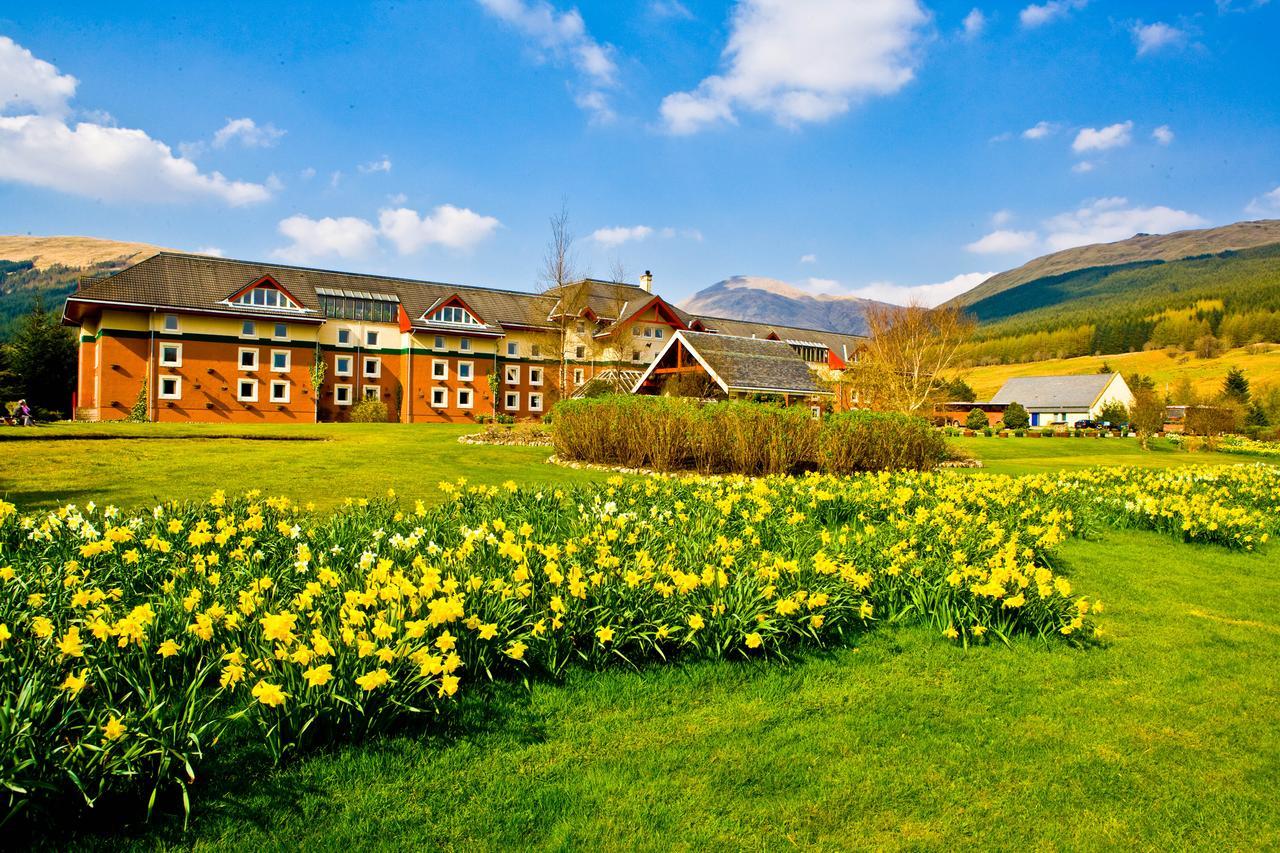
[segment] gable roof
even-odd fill
[[[1028,409],[1086,411],[1093,406],[1112,381],[1120,378],[1117,373],[1061,376],[1017,377],[1009,379],[991,399],[992,403],[1007,405],[1015,401]]]
[[[794,345],[825,347],[843,360],[848,360],[865,341],[862,336],[773,324],[697,315],[707,330],[742,337],[767,338],[773,336]]]
[[[672,347],[682,344],[725,392],[757,392],[809,396],[827,393],[820,389],[809,367],[790,345],[782,341],[679,330],[633,385],[633,394],[650,377]]]

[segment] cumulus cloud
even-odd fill
[[[326,257],[338,257],[346,259],[364,258],[377,248],[377,230],[367,221],[357,217],[327,217],[315,219],[299,214],[279,221],[278,231],[292,242],[288,245],[276,250],[274,256],[291,263],[303,263]]]
[[[104,122],[82,121],[72,124],[68,120],[77,81],[5,37],[0,38],[0,113],[16,108],[29,111],[14,115],[0,115],[0,179],[106,201],[174,202],[208,198],[236,206],[264,201],[271,196],[271,185],[232,180],[215,171],[202,172],[190,158],[175,156],[171,148],[139,129],[120,128]]]
[[[379,232],[390,241],[401,255],[411,254],[431,245],[439,245],[455,249],[469,249],[490,236],[500,225],[499,219],[489,216],[481,215],[469,209],[446,204],[435,207],[428,215],[421,215],[416,211],[404,207],[380,211]]]
[[[645,225],[638,225],[634,226],[619,226],[596,229],[590,236],[591,240],[602,246],[609,247],[615,247],[628,242],[644,240],[654,233],[654,229]]]
[[[814,254],[804,254],[799,258],[799,263],[804,264],[813,264],[817,262],[817,256]]]
[[[1007,209],[1001,209],[992,214],[991,219],[992,225],[998,227],[1009,223],[1014,217],[1014,213]]]
[[[1094,171],[1096,164],[1091,161],[1085,160],[1077,163],[1072,166],[1072,172],[1079,174],[1085,174]]]
[[[1186,44],[1188,36],[1186,31],[1177,27],[1161,22],[1146,24],[1139,21],[1131,29],[1139,57],[1168,48],[1180,47]]]
[[[1035,246],[1038,241],[1038,235],[1033,231],[1017,231],[1005,229],[998,229],[963,247],[969,252],[979,254],[1014,254],[1027,252]]]
[[[1273,189],[1251,200],[1245,209],[1248,214],[1263,217],[1280,216],[1280,184]]]
[[[357,170],[363,174],[369,174],[381,172],[390,172],[392,168],[392,164],[388,156],[384,155],[381,158],[370,162],[358,165]]]
[[[1152,130],[1152,137],[1158,144],[1167,146],[1173,142],[1175,137],[1174,133],[1168,125],[1162,125]]]
[[[212,144],[214,148],[223,148],[234,141],[248,148],[261,148],[274,146],[287,131],[278,129],[271,124],[259,125],[251,118],[228,119],[226,124],[213,135]]]
[[[917,50],[928,15],[917,0],[871,0],[834,4],[826,0],[740,0],[732,16],[729,40],[723,52],[724,73],[704,78],[692,91],[670,93],[662,102],[661,114],[667,130],[675,134],[691,134],[718,123],[735,122],[738,109],[765,113],[784,126],[824,121],[847,111],[858,99],[895,93],[912,80],[918,63]]]
[[[1056,125],[1042,120],[1035,125],[1023,131],[1021,135],[1024,139],[1033,140],[1037,140],[1042,139],[1052,134],[1056,129]]]
[[[64,116],[70,112],[70,102],[79,82],[74,76],[62,73],[52,64],[38,58],[6,36],[0,36],[0,113],[17,106],[47,116]]]
[[[1129,205],[1128,199],[1121,197],[1100,198],[1077,209],[1054,216],[1045,222],[1045,247],[1052,251],[1095,243],[1111,242],[1129,238],[1138,233],[1150,233],[1161,234],[1208,224],[1204,218],[1193,213],[1164,206],[1142,207]]]
[[[194,250],[195,254],[205,255],[215,257],[224,257],[224,250],[218,247],[210,246],[205,246]]]
[[[568,64],[577,71],[580,77],[575,103],[590,114],[597,121],[609,121],[613,116],[605,90],[616,83],[617,66],[612,45],[599,43],[591,36],[581,15],[576,8],[561,12],[546,0],[475,0],[488,14],[509,26],[531,41],[550,60],[559,64]]]
[[[963,20],[962,27],[962,34],[965,39],[975,39],[981,35],[985,29],[987,21],[983,12],[975,6],[966,16]]]
[[[1133,121],[1126,121],[1104,127],[1100,129],[1090,128],[1082,128],[1077,134],[1072,145],[1073,150],[1078,153],[1083,153],[1091,151],[1101,151],[1128,145],[1131,141],[1131,134],[1133,127]]]
[[[1022,9],[1019,15],[1021,25],[1027,29],[1033,29],[1067,16],[1071,11],[1082,8],[1087,4],[1087,0],[1051,0],[1042,4],[1031,4]]]
[[[849,295],[899,304],[917,304],[933,307],[975,287],[996,273],[992,272],[972,272],[958,275],[943,282],[919,285],[900,285],[889,282],[877,282],[848,291]]]

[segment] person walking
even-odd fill
[[[18,401],[17,413],[19,418],[20,425],[29,427],[33,425],[31,410],[24,399]]]

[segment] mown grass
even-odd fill
[[[510,685],[494,691],[448,734],[410,734],[306,758],[273,773],[251,757],[205,782],[187,835],[177,819],[74,838],[79,844],[212,849],[381,847],[617,849],[721,848],[1106,849],[1263,849],[1280,844],[1280,807],[1273,793],[1280,769],[1280,616],[1274,606],[1280,595],[1272,554],[1233,553],[1141,532],[1109,532],[1102,541],[1070,543],[1061,554],[1073,577],[1108,603],[1109,644],[1086,651],[1028,641],[964,650],[925,630],[881,630],[859,645],[781,665],[714,664],[575,674],[564,684]]]
[[[1035,473],[1085,467],[1117,465],[1160,468],[1191,464],[1239,464],[1252,460],[1247,457],[1216,452],[1188,451],[1165,439],[1153,439],[1145,451],[1136,438],[1043,438],[1013,437],[1007,438],[975,436],[948,439],[954,446],[983,462],[983,470],[994,473],[1012,474]]]

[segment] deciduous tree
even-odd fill
[[[866,363],[869,369],[865,384],[873,386],[876,402],[885,408],[910,413],[917,413],[935,398],[946,384],[943,374],[954,368],[959,347],[970,337],[973,321],[954,308],[928,308],[914,304],[907,306],[876,305],[867,309],[866,316],[869,332]]]

